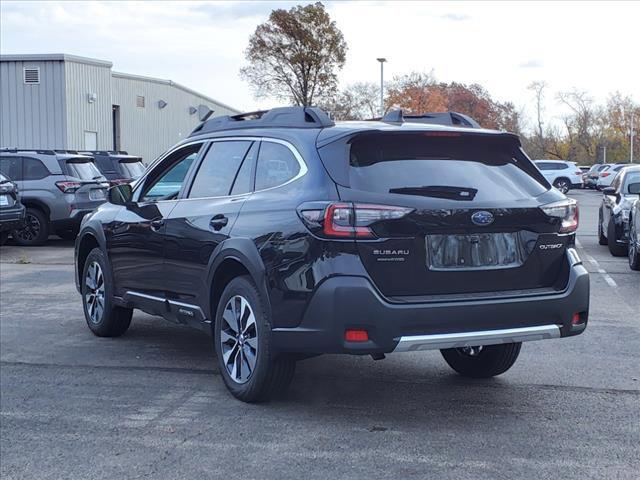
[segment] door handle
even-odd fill
[[[222,228],[228,224],[228,218],[222,214],[218,214],[211,218],[210,225],[216,231],[223,229]]]
[[[159,219],[155,220],[152,220],[150,223],[150,227],[153,231],[157,231],[161,229],[164,226],[165,222],[163,219]]]

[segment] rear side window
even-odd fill
[[[220,141],[212,144],[202,161],[193,182],[189,196],[189,198],[201,198],[227,196],[230,192],[237,173],[250,147],[252,142],[248,141]]]
[[[284,145],[278,143],[263,141],[261,145],[258,160],[256,171],[256,190],[263,190],[281,185],[295,178],[300,173],[300,165],[293,153],[289,148]]]
[[[0,170],[10,177],[14,181],[36,180],[42,179],[50,175],[49,171],[41,161],[37,159],[28,157],[2,157],[0,161]]]
[[[349,165],[348,180],[351,188],[379,193],[423,195],[463,200],[476,200],[520,199],[539,195],[548,189],[546,181],[521,150],[516,140],[509,137],[493,137],[478,135],[434,136],[422,133],[404,133],[391,133],[360,134],[351,141],[348,161]]]
[[[236,177],[232,188],[231,195],[238,195],[251,192],[253,188],[252,182],[253,178],[252,174],[259,148],[259,142],[254,142],[254,143],[249,151],[246,155]]]

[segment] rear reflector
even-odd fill
[[[345,331],[345,340],[349,342],[366,342],[369,340],[368,336],[368,332],[365,330],[361,330],[349,329]]]
[[[583,319],[583,314],[579,313],[574,313],[571,321],[572,325],[579,325],[585,322],[584,317]]]

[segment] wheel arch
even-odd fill
[[[212,256],[209,266],[208,283],[208,289],[204,306],[213,324],[220,298],[227,284],[234,278],[244,275],[249,275],[257,287],[266,304],[266,308],[271,312],[271,303],[266,281],[266,274],[263,261],[253,241],[249,239],[230,239],[221,244]]]
[[[50,221],[51,211],[47,204],[37,199],[30,198],[28,199],[21,199],[21,203],[27,208],[33,208],[41,210],[46,215],[48,220]]]
[[[80,290],[80,281],[86,260],[90,252],[95,248],[101,248],[104,252],[104,238],[95,231],[91,229],[86,229],[79,234],[76,241],[75,256],[75,274],[76,286],[79,292]]]

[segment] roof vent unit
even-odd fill
[[[23,78],[24,84],[40,84],[40,71],[39,67],[29,68],[24,66],[23,71]]]

